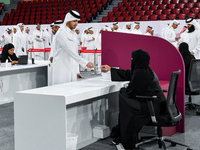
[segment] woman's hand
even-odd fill
[[[18,61],[13,61],[12,60],[11,65],[18,64]]]
[[[111,67],[107,65],[103,65],[100,67],[102,70],[109,71],[111,70]]]

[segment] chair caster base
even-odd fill
[[[171,146],[174,147],[178,144],[171,142]]]

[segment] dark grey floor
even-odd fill
[[[0,150],[14,150],[14,118],[13,103],[7,103],[9,104],[0,105]],[[200,116],[196,116],[195,112],[193,111],[186,110],[186,119],[185,123],[186,131],[183,135],[183,133],[178,133],[170,138],[186,144],[190,145],[193,150],[200,150]],[[115,146],[111,145],[110,146],[111,140],[112,139],[108,138],[104,140],[101,140],[86,147],[81,149],[82,150],[114,150],[118,149]],[[152,143],[141,146],[141,150],[159,150],[156,143]],[[168,149],[171,150],[185,150],[187,149],[180,146],[173,147],[170,147],[170,144],[167,144]],[[98,75],[90,75],[90,73],[82,73],[85,78],[89,78],[97,76]]]
[[[200,116],[197,116],[194,111],[192,111],[186,110],[186,119],[185,123],[186,131],[185,133],[178,133],[175,135],[171,137],[171,139],[188,145],[194,150],[200,150]],[[110,145],[112,139],[110,138],[108,138],[104,140],[101,140],[86,147],[81,149],[82,150],[117,150],[116,146]],[[156,142],[151,143],[147,144],[141,146],[140,149],[143,150],[160,150],[158,147]],[[171,148],[170,143],[166,143],[166,145],[168,148],[168,150],[185,150],[187,149],[181,146],[172,147]]]

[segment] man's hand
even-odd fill
[[[82,45],[82,42],[80,40],[80,45]]]
[[[180,38],[181,37],[175,37],[175,39],[177,42]]]
[[[45,39],[42,40],[45,41]]]
[[[103,65],[100,67],[102,70],[109,71],[111,70],[111,67],[107,65]]]
[[[5,38],[4,34],[3,36],[2,34],[2,38]]]
[[[37,36],[37,38],[40,38],[40,36]]]
[[[80,79],[83,78],[81,74],[79,73],[77,73],[77,77]]]
[[[193,51],[192,53],[191,51],[191,55],[194,55]]]
[[[53,61],[53,57],[50,57],[50,61],[52,64]]]
[[[93,38],[92,36],[93,40],[95,40],[94,36]]]
[[[90,62],[86,65],[88,68],[94,68],[94,64]]]

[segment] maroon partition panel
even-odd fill
[[[102,64],[107,64],[113,67],[119,67],[122,69],[131,69],[131,55],[132,51],[139,49],[145,50],[149,53],[151,58],[150,61],[150,66],[158,76],[160,80],[170,81],[171,73],[180,69],[181,71],[177,87],[177,94],[176,98],[177,104],[179,109],[182,114],[183,118],[181,122],[177,127],[177,132],[185,132],[185,86],[184,88],[185,82],[185,77],[184,62],[181,55],[175,47],[167,41],[161,38],[157,37],[148,36],[113,32],[103,31],[102,34]]]

